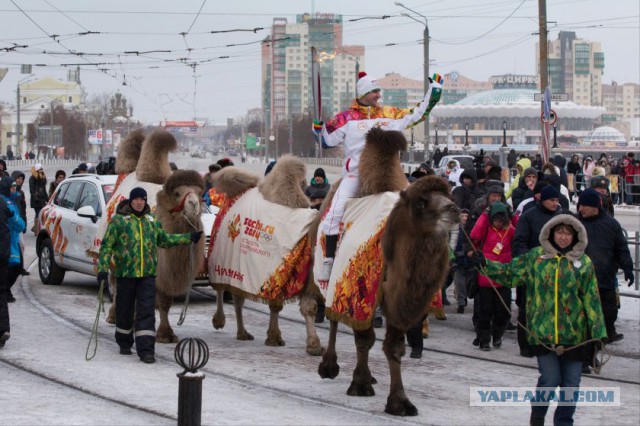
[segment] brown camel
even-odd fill
[[[303,188],[306,184],[306,169],[304,164],[299,158],[289,155],[284,155],[278,159],[270,173],[260,182],[260,178],[235,167],[227,167],[215,174],[213,180],[214,187],[219,191],[225,193],[229,199],[256,186],[265,200],[292,208],[301,208],[308,209],[310,205],[309,199],[305,196]],[[210,283],[217,292],[217,309],[211,321],[215,329],[222,329],[225,325],[226,319],[223,308],[222,292],[226,289],[233,293],[234,306],[237,319],[237,340],[251,340],[255,338],[245,329],[242,309],[246,297],[252,297],[224,284]],[[278,322],[279,313],[282,309],[284,301],[277,301],[269,300],[270,318],[265,344],[269,346],[284,346],[285,342],[282,337]],[[319,355],[322,350],[318,336],[311,346],[306,350]],[[211,261],[208,268],[212,267]]]
[[[400,199],[389,214],[381,242],[386,270],[380,294],[383,312],[387,320],[387,330],[383,345],[383,349],[390,366],[391,386],[385,410],[389,414],[405,416],[418,414],[417,409],[408,399],[404,391],[401,374],[401,358],[405,353],[404,337],[407,329],[420,320],[428,302],[442,286],[448,269],[448,245],[449,231],[459,220],[459,211],[451,199],[449,187],[440,177],[424,177],[407,188],[407,181],[400,164],[398,150],[406,148],[406,140],[401,132],[372,129],[367,136],[367,143],[360,162],[360,195],[364,196],[386,191],[400,191]],[[376,383],[368,366],[368,354],[375,341],[375,333],[370,320],[367,327],[354,328],[357,363],[347,394],[353,396],[371,396],[375,394],[372,384]],[[329,344],[318,369],[321,378],[334,378],[340,373],[335,346],[338,320],[331,318]]]

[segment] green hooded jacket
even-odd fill
[[[117,213],[112,219],[108,226],[104,237],[101,242],[98,263],[98,272],[108,272],[111,259],[115,265],[115,277],[135,278],[156,276],[157,254],[157,247],[167,248],[179,245],[186,245],[191,243],[190,234],[170,234],[164,231],[160,223],[151,213],[147,203],[140,217],[136,215],[130,206],[128,200],[123,200],[117,208]]]
[[[529,343],[534,346],[543,343],[548,346],[575,346],[591,338],[600,339],[607,337],[594,268],[590,258],[583,253],[587,245],[586,231],[578,219],[569,214],[560,214],[549,220],[542,229],[540,235],[541,245],[515,258],[508,265],[488,260],[484,273],[490,278],[506,287],[515,287],[527,284],[526,305],[527,325],[537,339],[532,335],[527,336]],[[560,224],[569,224],[576,232],[573,247],[563,255],[551,244],[553,228]]]

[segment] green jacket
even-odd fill
[[[576,218],[568,214],[562,214],[554,217],[543,227],[540,236],[541,246],[515,258],[508,264],[487,260],[485,275],[508,288],[527,284],[526,302],[527,326],[537,338],[531,335],[527,337],[530,345],[554,345],[573,346],[592,338],[600,339],[607,337],[594,268],[590,259],[584,252],[587,242],[585,229]],[[560,223],[570,224],[577,232],[578,241],[570,251],[562,255],[552,245],[550,239],[551,230]]]
[[[98,268],[98,272],[108,272],[111,259],[115,265],[115,276],[133,278],[156,276],[157,254],[157,246],[167,248],[179,245],[186,245],[191,243],[190,234],[169,234],[164,231],[160,223],[150,212],[149,206],[145,204],[145,209],[140,217],[136,216],[129,205],[128,200],[124,200],[117,208],[117,213],[112,219],[108,226],[104,237],[100,245]]]

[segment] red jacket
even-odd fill
[[[506,230],[498,230],[490,225],[488,212],[483,212],[472,229],[470,237],[476,247],[480,248],[486,259],[498,261],[502,263],[510,263],[512,258],[511,253],[511,242],[515,234],[515,230],[514,226],[510,224]],[[478,274],[478,285],[481,287],[503,287],[482,274]],[[500,249],[499,243],[502,247]]]

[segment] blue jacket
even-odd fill
[[[20,233],[22,233],[25,228],[25,223],[21,216],[18,207],[12,199],[16,197],[7,197],[3,195],[0,195],[13,215],[8,219],[8,226],[10,234],[10,253],[8,263],[10,266],[22,263],[21,262],[21,255],[19,243]]]

